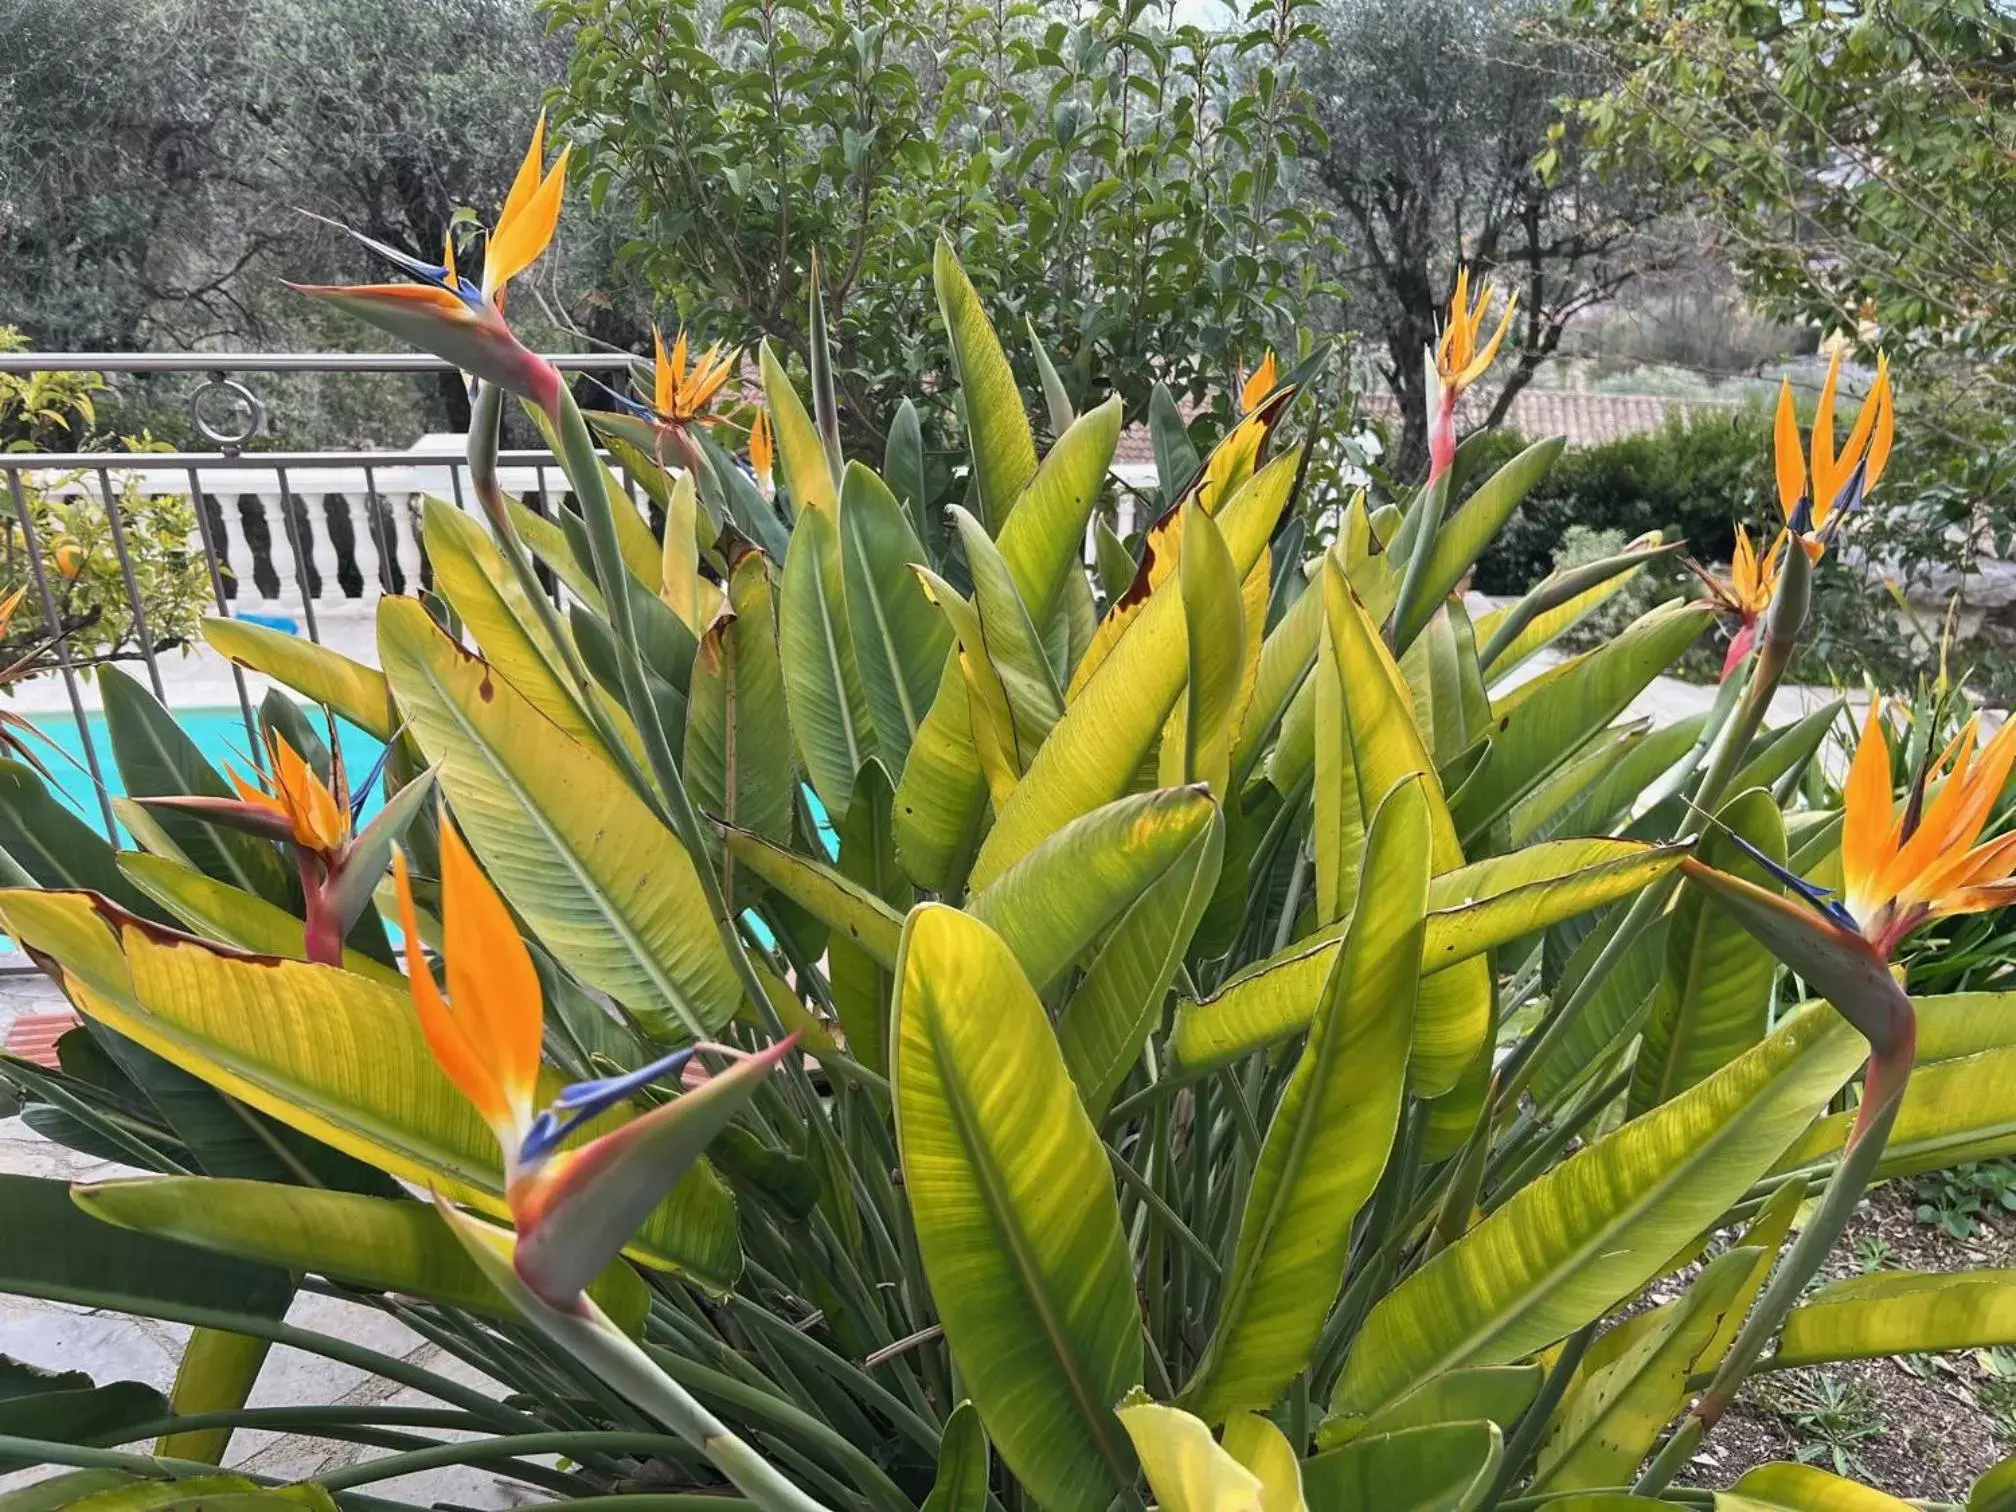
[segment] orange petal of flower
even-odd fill
[[[443,932],[449,995],[457,1014],[483,1051],[501,1094],[521,1120],[529,1121],[536,1089],[542,1034],[541,994],[536,971],[507,909],[452,824],[442,825]]]
[[[1891,895],[1906,901],[1927,901],[1928,883],[1949,861],[1962,858],[1985,824],[2008,773],[2010,757],[2016,757],[2016,744],[1997,737],[1976,759],[1974,745],[1977,725],[1970,719],[1958,743],[1951,770],[1926,805],[1915,833],[1904,843],[1886,871],[1882,883]]]
[[[1844,787],[1844,818],[1841,848],[1844,899],[1852,915],[1861,920],[1884,900],[1875,889],[1895,850],[1890,753],[1881,720],[1880,699],[1871,705]]]
[[[1894,427],[1894,393],[1887,367],[1887,356],[1879,355],[1877,379],[1872,394],[1872,403],[1880,399],[1880,406],[1869,441],[1864,479],[1864,494],[1874,489],[1886,465],[1892,446]]]
[[[740,353],[711,346],[699,361],[682,397],[682,410],[689,415],[696,415],[706,407],[732,374]]]
[[[654,325],[653,330],[654,352],[653,377],[653,408],[660,415],[670,414],[675,396],[675,385],[662,334]]]
[[[1777,407],[1774,431],[1774,447],[1777,479],[1781,508],[1789,525],[1794,519],[1806,487],[1806,472],[1798,426],[1796,406],[1789,380],[1782,379]]]
[[[395,851],[394,870],[410,990],[424,1038],[441,1070],[488,1122],[508,1151],[516,1137],[517,1123],[514,1109],[501,1092],[492,1070],[442,996],[425,959],[405,856]],[[452,826],[442,825],[444,841]]]
[[[334,851],[341,846],[349,834],[346,818],[334,797],[305,760],[287,742],[275,736],[270,743],[275,783],[293,826],[296,843],[313,850]]]
[[[543,110],[537,119],[531,140],[500,211],[498,222],[500,226],[522,214],[540,185],[542,175],[545,117]]]
[[[1813,520],[1816,528],[1822,524],[1831,510],[1840,481],[1834,451],[1834,410],[1840,369],[1845,349],[1836,347],[1816,407],[1811,439],[1811,464]]]
[[[1460,388],[1466,388],[1477,380],[1490,367],[1508,331],[1517,309],[1517,295],[1508,299],[1498,324],[1490,340],[1459,373],[1456,384]],[[1477,314],[1477,324],[1480,329],[1486,305],[1480,302]],[[1488,301],[1489,293],[1488,287],[1485,296]]]
[[[774,464],[774,443],[767,409],[759,408],[751,425],[749,436],[749,458],[752,470],[763,485],[768,486],[771,480]]]
[[[1739,604],[1746,608],[1751,607],[1757,585],[1758,572],[1756,556],[1746,529],[1740,525],[1736,529],[1732,553],[1730,586]]]
[[[1241,398],[1241,412],[1250,412],[1277,387],[1277,365],[1275,355],[1270,349],[1242,387]]]
[[[285,803],[262,788],[241,777],[228,763],[225,768],[226,775],[234,790],[242,801],[262,807],[291,820],[291,815]]]
[[[572,146],[563,148],[550,172],[540,181],[536,190],[510,211],[501,214],[485,255],[484,293],[493,299],[501,294],[508,282],[537,260],[550,243],[555,232],[564,194],[565,172]]]

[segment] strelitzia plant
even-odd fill
[[[1487,282],[1481,287],[1473,304],[1469,296],[1469,268],[1459,265],[1448,317],[1429,362],[1428,423],[1431,486],[1453,465],[1457,444],[1455,415],[1462,394],[1489,370],[1517,312],[1517,293],[1507,298],[1492,336],[1481,344],[1478,339],[1493,299],[1493,287]]]
[[[340,965],[345,941],[361,917],[385,871],[394,846],[430,797],[437,769],[424,769],[389,799],[369,824],[358,830],[357,823],[382,771],[384,758],[353,793],[332,714],[329,725],[329,782],[277,731],[268,730],[266,785],[248,780],[227,765],[225,775],[236,792],[236,798],[196,795],[142,796],[138,801],[147,807],[183,814],[286,846],[295,864],[305,906],[305,944],[307,960]]]
[[[1728,578],[1719,578],[1690,560],[1686,564],[1700,578],[1717,608],[1735,619],[1736,627],[1730,638],[1720,675],[1725,682],[1755,647],[1762,620],[1775,595],[1781,555],[1791,534],[1782,530],[1760,560],[1745,527],[1737,525]]]
[[[29,783],[0,784],[41,887],[0,888],[0,920],[60,979],[128,1078],[0,1065],[52,1131],[111,1143],[154,1176],[77,1190],[4,1179],[34,1254],[0,1253],[4,1285],[192,1316],[186,1291],[133,1293],[130,1270],[106,1271],[105,1221],[163,1277],[208,1276],[188,1389],[118,1431],[179,1437],[112,1474],[185,1474],[184,1435],[252,1424],[402,1443],[323,1478],[333,1494],[447,1463],[479,1464],[574,1500],[723,1494],[794,1512],[979,1512],[993,1501],[1069,1511],[1542,1507],[1583,1495],[1699,1506],[1694,1449],[1757,1370],[1990,1342],[2012,1302],[2006,1276],[1884,1275],[1801,1295],[1866,1180],[2012,1149],[2016,1017],[2005,995],[1909,998],[1876,946],[1934,908],[2000,896],[2001,847],[1974,818],[2009,748],[1977,739],[1928,762],[1921,802],[1808,802],[1838,705],[1773,730],[1764,715],[1802,632],[1813,563],[1786,546],[1755,638],[1708,714],[1656,730],[1619,716],[1725,612],[1715,601],[1662,604],[1599,647],[1521,681],[1527,659],[1676,542],[1565,572],[1473,622],[1456,585],[1560,447],[1529,447],[1442,520],[1452,468],[1396,497],[1316,498],[1298,445],[1310,372],[1291,373],[1222,437],[1153,406],[1163,515],[1138,544],[1104,533],[1098,586],[1082,566],[1123,424],[1119,404],[1045,404],[1055,443],[1042,453],[1008,353],[947,242],[932,270],[967,449],[948,555],[927,549],[915,414],[878,469],[844,454],[822,334],[809,355],[810,403],[773,351],[759,363],[777,470],[769,497],[696,427],[702,465],[674,476],[636,448],[623,461],[666,510],[665,539],[628,503],[564,397],[547,419],[576,505],[521,537],[491,468],[483,522],[429,507],[435,594],[473,650],[414,599],[380,602],[376,667],[220,621],[216,643],[394,744],[393,782],[439,767],[381,911],[405,942],[405,973],[363,953],[308,963],[276,852],[188,813],[133,855],[49,816]],[[357,1362],[357,1346],[275,1323],[297,1280],[380,1306],[499,1386],[480,1391],[398,1359],[368,1363],[444,1407],[298,1415],[244,1406],[255,1376],[228,1338],[276,1338]],[[130,787],[160,786],[158,753],[211,789],[164,710],[113,679],[107,708]],[[1728,1489],[1756,1505],[1832,1506],[1859,1492],[1806,1466],[1764,1466]],[[0,1453],[103,1468],[77,1429]],[[1479,382],[1481,312],[1465,303],[1448,379]],[[493,462],[502,389],[479,385],[471,471]],[[1838,854],[1855,935],[1796,894],[1832,883]],[[248,1157],[235,1107],[269,1137]]]
[[[671,464],[695,474],[706,466],[693,429],[712,420],[711,408],[717,395],[739,369],[740,353],[714,344],[695,358],[689,358],[688,334],[682,329],[668,352],[662,333],[653,327],[654,354],[647,403],[610,391],[621,413],[596,415],[595,425],[639,446],[662,467]]]
[[[539,259],[553,239],[564,197],[566,166],[571,147],[563,147],[550,168],[543,167],[545,121],[543,113],[488,239],[481,283],[471,281],[456,270],[452,234],[437,265],[349,229],[341,228],[377,256],[413,278],[413,283],[342,286],[294,284],[290,286],[342,309],[399,339],[446,358],[459,368],[553,412],[563,385],[557,369],[521,344],[503,317],[507,285]]]
[[[505,907],[450,822],[440,827],[442,938],[450,993],[444,998],[425,957],[408,864],[397,855],[394,870],[413,1006],[436,1062],[498,1137],[513,1227],[510,1234],[460,1212],[437,1193],[436,1206],[480,1268],[542,1332],[595,1365],[606,1380],[708,1457],[736,1485],[764,1508],[814,1509],[820,1506],[777,1474],[651,1361],[587,1294],[588,1284],[614,1261],[642,1222],[796,1042],[792,1035],[755,1055],[711,1042],[675,1050],[629,1073],[566,1085],[548,1107],[534,1112],[544,1026],[538,975]],[[681,1071],[703,1050],[733,1063],[691,1090],[585,1143],[565,1147],[586,1127],[651,1084]]]
[[[1775,420],[1775,461],[1779,496],[1787,527],[1811,561],[1817,562],[1834,536],[1876,486],[1886,466],[1894,437],[1894,404],[1886,356],[1879,356],[1876,376],[1841,452],[1835,453],[1834,410],[1844,350],[1836,348],[1817,403],[1811,431],[1810,450],[1801,445],[1796,406],[1788,379],[1782,379]]]

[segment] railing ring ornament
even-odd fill
[[[210,371],[206,380],[191,394],[188,404],[188,415],[193,425],[222,451],[230,455],[239,452],[245,443],[263,432],[266,418],[266,407],[256,395],[241,383],[230,377],[227,371],[219,369]],[[228,396],[236,429],[214,425],[204,412],[205,403],[220,393]]]

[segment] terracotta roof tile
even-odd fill
[[[1663,395],[1537,391],[1529,388],[1515,397],[1506,422],[1511,428],[1531,438],[1561,434],[1570,448],[1590,446],[1658,429],[1669,415],[1728,412],[1740,406],[1730,401],[1694,399]],[[1153,466],[1153,449],[1147,427],[1137,424],[1124,430],[1115,454],[1115,466]],[[1370,393],[1360,399],[1365,413],[1389,424],[1400,418],[1397,403],[1389,393]],[[1465,416],[1473,425],[1482,421],[1485,412],[1480,402]]]

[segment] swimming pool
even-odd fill
[[[53,779],[49,785],[66,806],[95,828],[103,825],[103,814],[93,786],[82,736],[75,718],[64,714],[38,714],[29,721],[49,740],[39,752]],[[240,709],[234,707],[173,710],[177,724],[188,734],[206,760],[221,773],[228,765],[247,775],[254,765],[247,754],[255,747]],[[383,742],[341,718],[335,724],[346,770],[359,782],[371,771],[383,749]],[[123,796],[125,791],[115,760],[103,711],[87,711],[86,721],[109,796]],[[837,837],[824,810],[807,788],[805,794],[829,857],[837,854]],[[767,948],[776,943],[768,927],[753,912],[744,914],[744,921]],[[366,818],[382,806],[382,790],[374,784],[361,811]],[[13,955],[12,941],[0,935],[0,956]],[[130,847],[133,843],[122,827],[116,843]]]
[[[73,811],[91,825],[101,827],[104,820],[86,757],[83,735],[73,717],[63,712],[31,715],[30,722],[48,741],[32,740],[32,746],[50,774],[52,791]],[[249,736],[241,709],[234,707],[173,710],[175,719],[208,762],[221,773],[227,764],[246,776],[253,770],[254,737]],[[383,747],[381,741],[341,719],[337,723],[339,743],[348,772],[359,782],[370,771]],[[103,712],[90,710],[85,717],[107,792],[114,797],[125,795]],[[381,801],[376,791],[367,799],[366,812],[374,811]],[[313,715],[314,723],[320,728],[320,715]],[[121,843],[131,843],[122,833]]]

